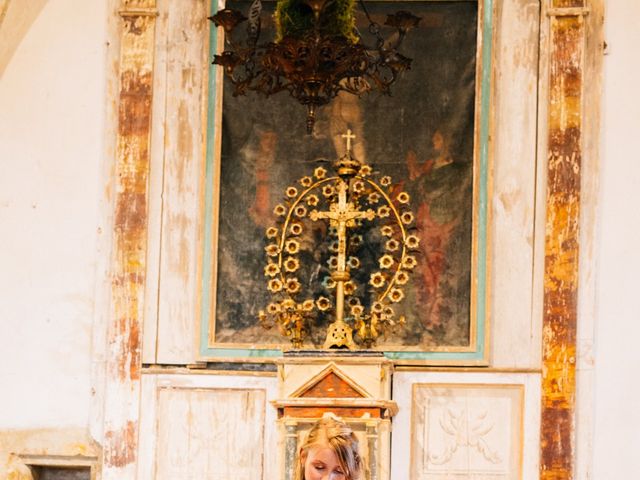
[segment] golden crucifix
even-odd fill
[[[329,326],[324,348],[339,347],[353,348],[352,329],[344,321],[344,285],[350,278],[350,274],[346,267],[347,237],[347,228],[355,226],[355,220],[360,219],[372,220],[375,216],[375,212],[370,209],[366,211],[358,211],[348,199],[349,183],[341,178],[337,186],[338,192],[338,202],[330,205],[329,211],[322,212],[314,211],[310,212],[310,218],[314,221],[321,219],[329,219],[332,227],[336,228],[338,241],[337,268],[332,274],[332,278],[336,283],[336,320]],[[347,140],[347,155],[351,149],[351,139],[356,138],[349,129],[346,135],[341,136]]]
[[[336,175],[328,177],[326,168],[316,167],[312,176],[304,176],[297,181],[305,188],[287,186],[284,202],[275,206],[274,213],[279,218],[275,226],[269,227],[265,232],[269,243],[265,248],[268,259],[264,269],[268,290],[274,298],[258,316],[260,322],[266,329],[277,325],[283,335],[289,337],[294,348],[302,348],[304,339],[318,318],[324,319],[333,302],[335,317],[326,330],[327,334],[323,348],[355,348],[354,341],[370,349],[381,333],[391,333],[404,324],[404,317],[396,315],[393,304],[401,302],[405,295],[402,289],[416,265],[416,259],[410,252],[419,250],[419,238],[407,232],[415,218],[408,205],[410,198],[408,193],[397,191],[389,176],[382,176],[377,182],[371,166],[363,163],[352,155],[353,133],[349,130],[341,136],[346,142],[346,153],[331,163]],[[302,248],[301,244],[304,228],[311,228],[307,221],[314,222],[322,219],[331,225],[332,256],[329,261],[331,288],[335,288],[334,302],[322,295],[315,298],[303,297],[299,275],[306,275],[305,271],[298,272],[301,261],[295,256]],[[369,220],[360,233],[371,231],[378,216],[382,218],[380,233],[385,236],[384,245],[379,245],[384,252],[378,257],[379,269],[372,263],[358,275],[351,277],[351,269],[359,266],[358,251],[353,252],[353,261],[348,256],[354,231],[365,220]],[[349,297],[351,308],[351,316],[346,311],[345,297]],[[309,285],[307,289],[315,297],[314,286]],[[368,299],[368,305],[361,304],[361,299]]]

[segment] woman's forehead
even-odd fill
[[[327,464],[332,463],[337,464],[339,463],[337,455],[331,447],[324,445],[316,445],[318,446],[311,447],[308,452],[309,460],[312,461],[321,461]]]

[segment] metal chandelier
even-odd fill
[[[383,27],[372,20],[362,0],[359,1],[369,22],[368,29],[375,39],[375,45],[368,47],[355,27],[355,0],[279,0],[276,9],[276,24],[279,29],[277,37],[270,41],[260,42],[262,0],[254,0],[249,9],[248,16],[227,7],[208,18],[225,32],[225,51],[215,55],[213,63],[221,66],[233,85],[233,96],[245,95],[252,90],[268,96],[285,90],[307,109],[306,127],[308,133],[312,133],[318,108],[327,104],[341,91],[360,96],[374,89],[384,94],[390,94],[390,87],[402,73],[410,68],[412,60],[398,51],[408,31],[419,24],[420,18],[406,11],[401,11],[388,15]],[[247,22],[244,35],[239,35],[237,26]],[[383,28],[389,31],[386,40],[382,34]]]

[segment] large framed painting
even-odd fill
[[[369,164],[411,195],[420,245],[418,263],[402,306],[406,327],[379,341],[375,347],[399,363],[480,364],[486,362],[487,296],[487,236],[489,109],[492,31],[492,6],[490,1],[418,1],[367,1],[367,9],[373,20],[383,25],[386,14],[405,9],[423,20],[407,37],[402,52],[413,60],[410,70],[392,86],[392,96],[371,93],[361,98],[341,93],[331,104],[319,110],[313,135],[305,134],[305,108],[283,93],[265,99],[255,94],[233,97],[231,84],[213,66],[210,72],[207,157],[204,206],[206,219],[203,237],[200,348],[201,359],[262,360],[281,355],[291,344],[274,329],[264,330],[258,322],[258,312],[270,302],[264,275],[265,258],[265,230],[274,221],[274,208],[281,200],[286,187],[345,153],[342,136],[349,128],[356,136],[352,148],[357,159]],[[303,348],[321,348],[323,325],[319,323]],[[222,50],[221,40],[212,26],[211,53]],[[247,11],[250,2],[230,0],[229,7]],[[367,20],[363,13],[357,19],[360,32],[367,32]],[[313,278],[322,278],[322,260]],[[274,27],[266,20],[263,31]]]

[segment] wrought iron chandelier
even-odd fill
[[[403,72],[410,68],[412,60],[402,55],[398,50],[408,31],[419,24],[420,18],[406,11],[400,11],[388,16],[384,25],[392,29],[386,40],[381,33],[382,27],[371,19],[362,0],[359,1],[369,22],[369,31],[375,38],[375,46],[366,46],[354,25],[355,0],[278,0],[275,17],[278,34],[274,40],[260,43],[262,0],[253,0],[247,17],[236,10],[225,8],[208,19],[224,30],[226,47],[222,53],[214,56],[214,64],[221,66],[233,85],[233,96],[246,95],[248,91],[256,91],[267,96],[285,91],[307,108],[307,133],[312,133],[318,108],[330,102],[339,92],[344,91],[359,96],[373,89],[389,95],[390,87]],[[236,39],[237,26],[247,21],[246,32],[243,39]]]

